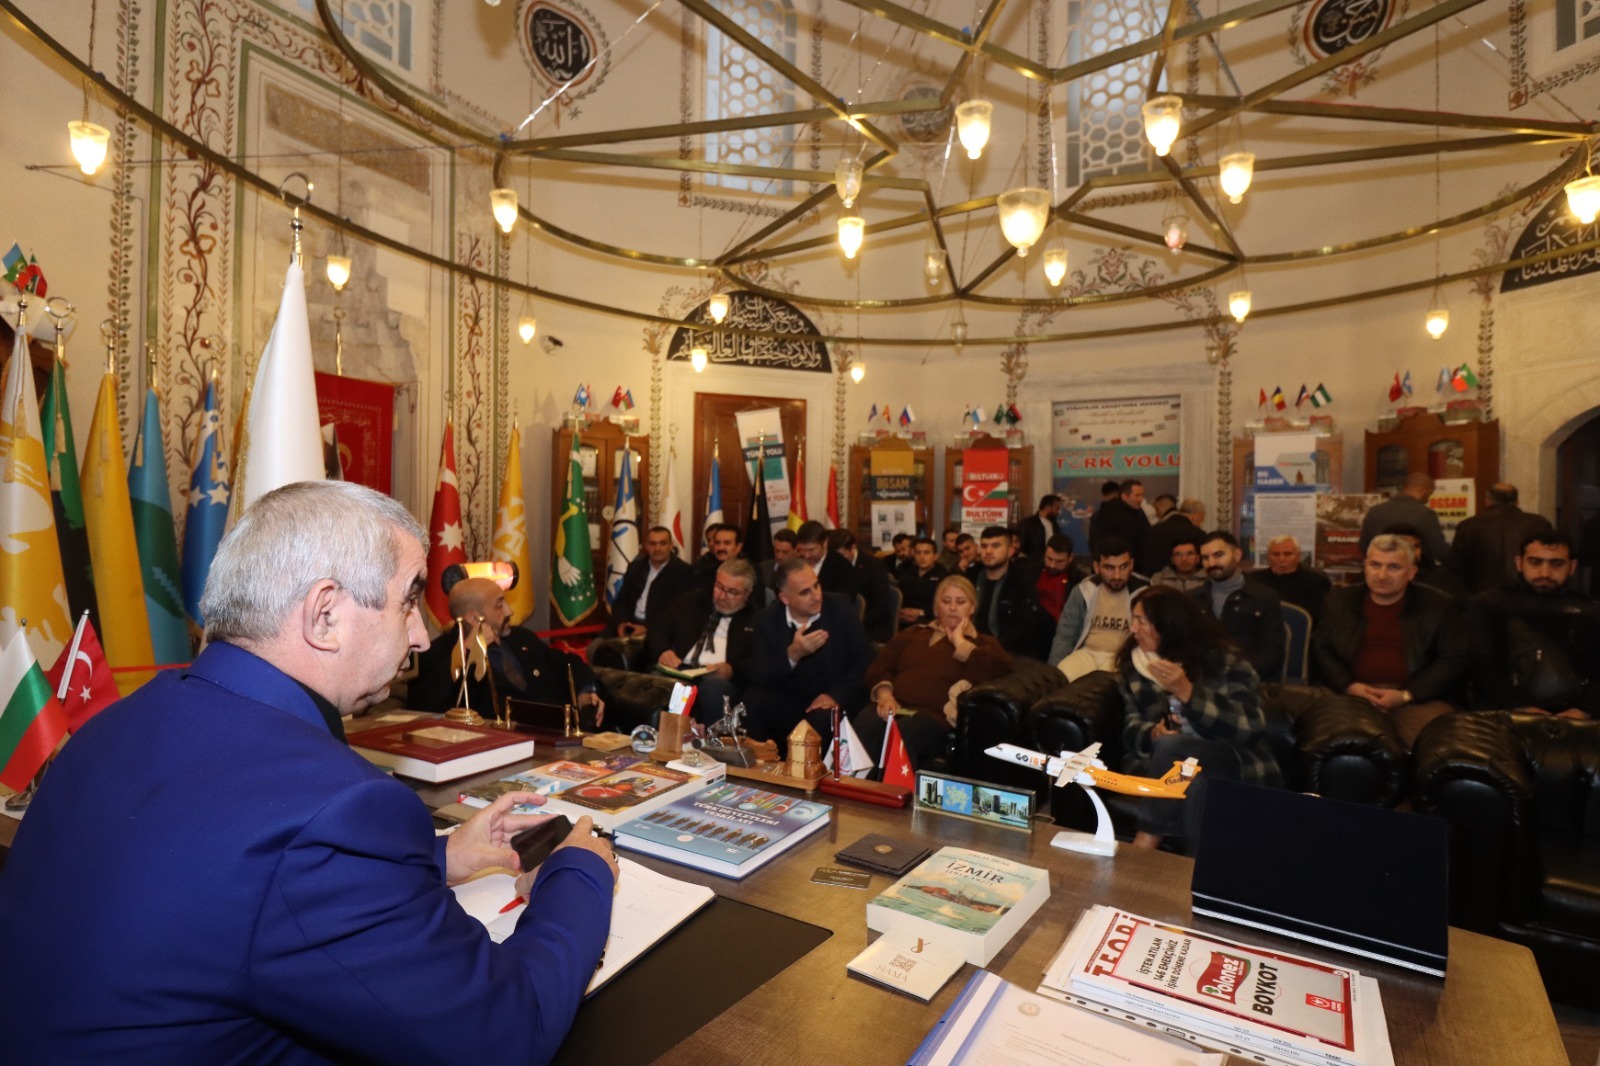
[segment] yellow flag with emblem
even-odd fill
[[[502,481],[491,556],[494,561],[512,562],[517,566],[519,576],[516,586],[506,592],[505,598],[512,624],[520,624],[532,615],[536,607],[530,549],[527,533],[527,517],[521,465],[522,458],[520,426],[513,424],[508,449],[506,472]]]
[[[100,634],[107,661],[113,668],[151,664],[154,659],[137,542],[135,536],[117,408],[117,384],[115,375],[109,372],[103,377],[86,447],[80,479],[95,587],[100,613]],[[118,686],[125,694],[148,678],[149,674],[118,675]]]

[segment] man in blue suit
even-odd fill
[[[609,848],[583,819],[568,840],[518,886],[531,900],[514,933],[500,946],[457,905],[448,886],[492,865],[519,867],[508,839],[540,818],[509,813],[511,804],[536,799],[525,793],[502,798],[447,838],[435,838],[428,811],[412,792],[347,747],[339,717],[379,702],[408,652],[428,644],[417,606],[426,575],[422,528],[394,500],[351,483],[309,482],[283,487],[252,504],[218,549],[203,599],[209,645],[186,672],[168,671],[90,722],[55,759],[0,875],[0,972],[19,974],[0,1013],[0,1058],[16,1062],[216,1063],[429,1062],[546,1062],[559,1047],[604,948],[617,869]]]
[[[805,718],[827,743],[832,737],[832,711],[841,708],[847,717],[866,703],[864,674],[874,655],[854,601],[836,593],[824,594],[818,578],[805,558],[795,557],[778,564],[773,578],[779,600],[758,614],[749,668],[750,684],[744,695],[749,733],[755,740],[774,740],[782,752],[789,732]]]

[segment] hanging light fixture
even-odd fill
[[[1448,328],[1449,312],[1445,305],[1440,282],[1442,234],[1436,223],[1435,232],[1435,286],[1424,323],[1425,330],[1433,340],[1440,340]],[[1437,220],[1442,214],[1441,201],[1441,150],[1442,128],[1435,122],[1435,215]],[[1437,116],[1440,110],[1440,29],[1435,23],[1434,30],[1435,102],[1434,111]]]
[[[108,153],[109,129],[85,120],[68,123],[71,152],[83,174],[93,176],[104,162]]]
[[[1232,204],[1239,204],[1252,183],[1255,154],[1247,151],[1238,151],[1223,157],[1219,162],[1219,183]]]
[[[854,383],[859,384],[863,381],[865,374],[865,364],[858,359],[853,359],[849,371],[850,378]]]
[[[690,361],[693,368],[696,373],[700,373],[704,371],[707,365],[708,359],[707,349],[702,344],[697,344],[691,349],[690,356]]]
[[[1189,219],[1175,204],[1162,221],[1163,235],[1164,242],[1171,252],[1180,250],[1187,244]]]
[[[929,286],[936,287],[941,284],[943,273],[943,258],[939,249],[935,246],[931,246],[925,250],[924,267],[924,276]]]
[[[1430,306],[1425,318],[1425,329],[1432,339],[1439,340],[1448,329],[1450,315],[1443,298],[1441,288],[1436,284]]]
[[[1231,314],[1237,323],[1242,323],[1250,312],[1252,305],[1252,293],[1247,287],[1230,293],[1228,297],[1228,306]]]
[[[958,353],[962,351],[968,336],[968,326],[958,306],[955,318],[952,323],[951,331],[955,349]]]
[[[534,339],[537,331],[537,323],[536,318],[524,309],[524,313],[519,317],[518,326],[518,335],[524,345],[530,345]]]
[[[838,221],[838,238],[839,244],[846,258],[852,260],[856,258],[864,239],[864,218],[852,215],[841,217]]]
[[[1042,254],[1043,271],[1049,284],[1054,288],[1061,285],[1068,271],[1068,251],[1065,237],[1059,225],[1052,225],[1050,238],[1045,244]]]
[[[864,168],[858,157],[841,158],[835,169],[835,187],[844,207],[848,209],[853,207],[856,199],[860,194],[862,187]]]
[[[1166,157],[1180,132],[1182,100],[1174,95],[1162,95],[1147,101],[1141,108],[1145,135],[1152,146],[1157,156]]]
[[[1000,194],[997,200],[1000,225],[1006,240],[1018,250],[1019,256],[1026,256],[1029,248],[1039,240],[1049,220],[1050,196],[1048,190],[1036,187],[1022,187]]]
[[[707,310],[714,323],[721,324],[729,313],[730,305],[730,296],[725,293],[715,293],[710,296],[707,302]]]
[[[336,254],[331,254],[326,257],[326,275],[330,283],[336,292],[341,292],[350,279],[352,268],[352,260],[347,256]]]
[[[518,216],[518,195],[514,188],[498,188],[491,191],[490,198],[494,218],[504,233],[509,235],[514,229]]]
[[[1569,208],[1582,225],[1592,224],[1600,213],[1600,177],[1589,174],[1586,167],[1585,176],[1566,183],[1564,187]]]
[[[979,159],[990,135],[993,106],[990,102],[980,99],[969,99],[956,107],[956,116],[958,137],[969,158],[973,160]]]

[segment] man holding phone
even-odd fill
[[[410,789],[374,767],[346,745],[340,717],[379,703],[405,658],[428,643],[417,605],[427,576],[422,527],[396,501],[350,482],[304,482],[280,488],[253,503],[218,547],[202,602],[209,644],[188,669],[168,671],[90,721],[56,757],[0,874],[0,965],[30,977],[11,988],[0,1026],[5,1059],[21,1062],[547,1062],[561,1045],[605,945],[618,869],[609,842],[593,836],[588,818],[518,885],[531,901],[512,935],[499,945],[455,901],[448,887],[490,866],[521,867],[511,838],[545,819],[511,812],[513,805],[542,803],[532,792],[505,795],[444,839],[435,836],[427,809]]]

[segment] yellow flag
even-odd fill
[[[514,562],[518,569],[519,578],[516,586],[506,593],[505,599],[510,610],[512,624],[519,624],[532,615],[536,605],[521,467],[521,445],[520,426],[513,425],[509,446],[506,472],[502,483],[491,555],[493,560]]]
[[[112,667],[147,665],[154,661],[139,558],[133,524],[117,410],[117,385],[115,375],[108,372],[103,378],[82,463],[83,467],[80,480],[100,622],[100,636],[107,660]],[[143,674],[118,676],[118,684],[125,694],[151,676]]]
[[[0,645],[8,645],[19,626],[26,621],[26,638],[36,661],[53,665],[74,632],[69,613],[30,359],[21,329],[0,390],[0,509]]]

